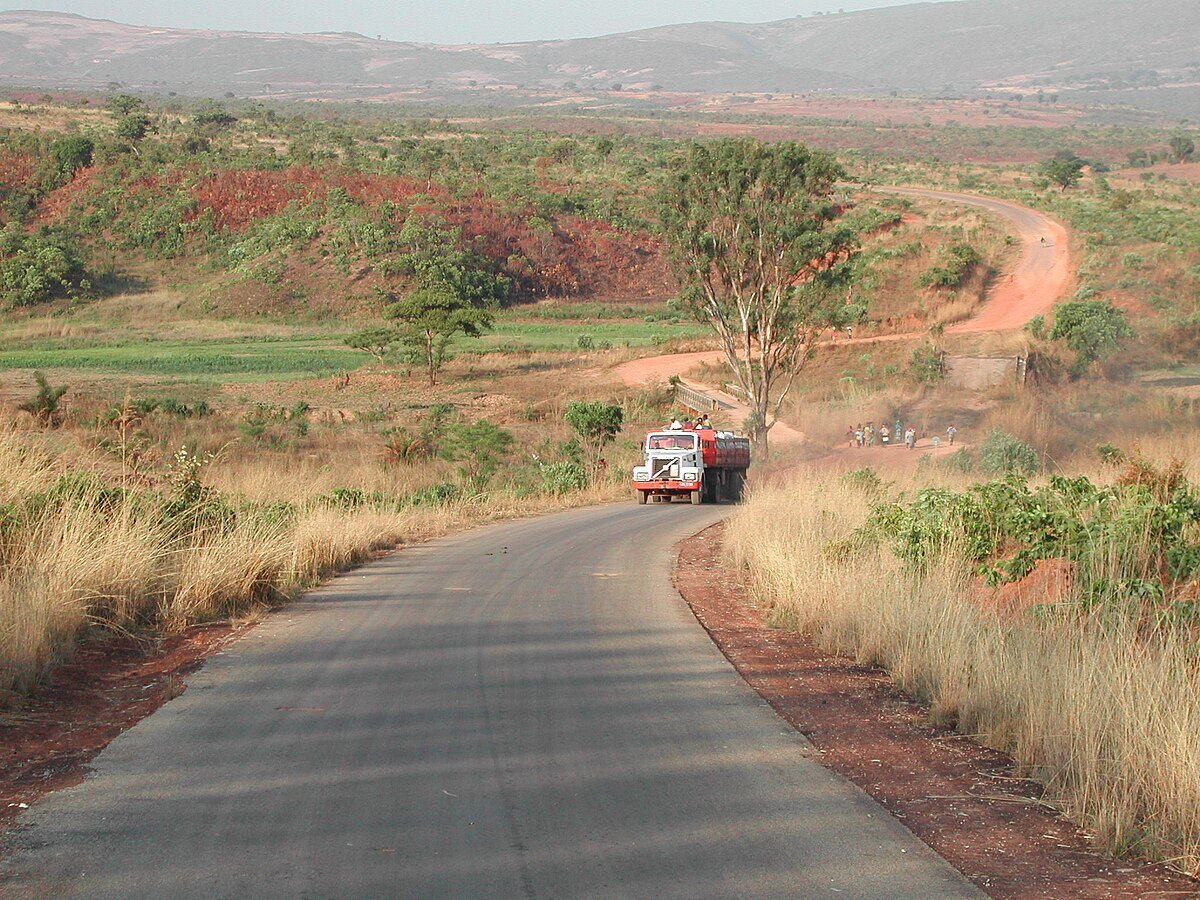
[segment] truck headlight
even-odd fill
[[[696,481],[699,477],[699,470],[692,468],[691,469],[682,469],[682,479],[686,481]]]

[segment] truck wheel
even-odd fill
[[[645,505],[647,502],[647,492],[639,490],[635,490],[636,498],[636,502],[640,505]]]
[[[731,499],[735,502],[740,502],[743,497],[745,481],[745,470],[737,470],[732,473],[731,479],[730,490]]]
[[[690,498],[692,505],[700,505],[705,501],[701,490],[690,492]]]

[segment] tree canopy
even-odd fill
[[[400,272],[413,278],[417,286],[400,298],[388,293],[389,302],[384,311],[385,317],[397,323],[399,339],[423,361],[431,385],[435,383],[451,340],[458,334],[477,336],[492,326],[492,311],[509,294],[509,280],[483,269],[483,260],[459,248],[458,231],[410,218],[399,237],[408,250],[382,267],[388,272]]]
[[[1076,355],[1075,374],[1082,374],[1090,365],[1118,348],[1123,340],[1134,335],[1123,310],[1115,307],[1107,300],[1087,300],[1061,303],[1055,306],[1055,322],[1049,336],[1053,340],[1063,340]]]
[[[564,415],[565,420],[577,434],[584,447],[590,473],[593,478],[600,471],[603,450],[622,429],[624,409],[618,404],[607,404],[600,401],[589,402],[573,401],[566,408]]]
[[[1051,158],[1043,161],[1038,168],[1039,173],[1058,186],[1064,191],[1078,183],[1081,179],[1085,162],[1073,153],[1068,151],[1063,151]]]
[[[858,242],[854,231],[839,219],[842,210],[832,198],[833,187],[845,174],[833,155],[792,141],[767,144],[741,137],[693,144],[685,156],[676,159],[657,196],[664,236],[681,284],[681,299],[697,319],[715,331],[736,382],[752,409],[750,425],[756,445],[765,449],[768,433],[795,374],[810,355],[817,333],[835,320],[846,299],[839,289],[851,279]]]

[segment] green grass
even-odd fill
[[[341,332],[319,336],[287,337],[258,336],[239,339],[199,339],[189,340],[117,338],[6,340],[7,349],[0,350],[0,370],[63,370],[88,373],[151,376],[213,382],[283,381],[326,376],[358,368],[372,361],[367,354],[344,346]],[[670,339],[694,337],[705,333],[699,325],[687,321],[676,324],[626,319],[602,321],[527,319],[527,313],[502,312],[493,331],[479,338],[460,338],[453,343],[458,352],[578,351],[581,334],[590,337],[594,347],[647,347]]]
[[[367,359],[364,354],[339,345],[331,339],[220,341],[152,341],[74,346],[40,341],[24,348],[0,351],[0,370],[59,369],[105,373],[159,375],[240,381],[268,380],[326,376],[359,367]]]

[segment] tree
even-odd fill
[[[608,404],[598,401],[593,402],[573,401],[566,407],[564,418],[578,436],[584,447],[588,462],[590,474],[593,480],[599,472],[604,449],[616,436],[620,431],[623,423],[623,408],[617,404]]]
[[[1064,150],[1052,158],[1045,160],[1039,165],[1038,170],[1042,175],[1065,191],[1080,181],[1085,163],[1073,153]]]
[[[55,140],[50,147],[50,152],[56,168],[61,175],[68,177],[73,176],[78,169],[86,167],[91,164],[95,146],[94,142],[89,138],[78,135],[68,135]]]
[[[509,281],[486,271],[480,258],[460,249],[458,230],[444,228],[415,218],[409,218],[399,237],[408,250],[392,263],[379,265],[386,274],[395,271],[414,277],[417,287],[397,301],[391,293],[386,296],[393,301],[385,309],[385,316],[398,323],[399,339],[423,361],[431,384],[435,384],[450,341],[458,334],[477,336],[492,325],[492,310],[508,295]]]
[[[238,119],[227,111],[222,105],[210,99],[206,99],[200,102],[197,107],[192,120],[195,125],[201,127],[210,126],[214,129],[220,129],[237,123]]]
[[[374,327],[357,332],[347,337],[344,343],[352,348],[369,352],[377,361],[383,361],[391,351],[393,345],[401,340],[402,336],[398,329],[390,327]]]
[[[60,400],[68,389],[67,385],[55,388],[50,386],[44,374],[39,371],[34,371],[34,377],[37,387],[37,391],[33,397],[18,406],[20,410],[30,413],[42,427],[56,428],[61,422]]]
[[[459,473],[466,483],[477,492],[482,492],[504,457],[511,449],[515,439],[511,433],[482,418],[471,424],[457,423],[449,428],[442,440],[441,454],[446,460],[459,463]]]
[[[117,116],[124,118],[144,109],[145,105],[140,98],[127,94],[121,94],[110,97],[105,103],[106,108]]]
[[[1087,300],[1061,303],[1055,306],[1055,322],[1049,336],[1051,340],[1063,340],[1076,355],[1075,372],[1080,375],[1094,362],[1117,349],[1124,339],[1135,335],[1128,323],[1124,311],[1114,307],[1109,300]]]
[[[1194,140],[1186,134],[1178,134],[1169,139],[1168,144],[1175,162],[1182,164],[1188,162],[1195,153],[1196,149]]]
[[[430,385],[436,384],[437,374],[445,360],[447,347],[456,334],[476,336],[492,326],[492,315],[489,309],[477,305],[449,284],[436,283],[431,285],[419,287],[386,307],[384,316],[398,323],[399,338],[423,361]]]
[[[851,278],[857,241],[853,230],[838,221],[841,210],[830,198],[832,187],[845,174],[832,155],[791,141],[766,145],[746,137],[693,144],[685,157],[675,160],[658,196],[664,236],[681,285],[681,300],[692,314],[716,333],[734,378],[751,408],[752,437],[758,449],[766,451],[768,433],[795,375],[811,354],[817,333],[835,318],[845,296],[835,289]]]
[[[136,144],[145,137],[151,126],[151,120],[143,114],[131,114],[121,119],[115,127],[114,132],[117,137],[129,142],[136,155],[140,155],[137,150]]]

